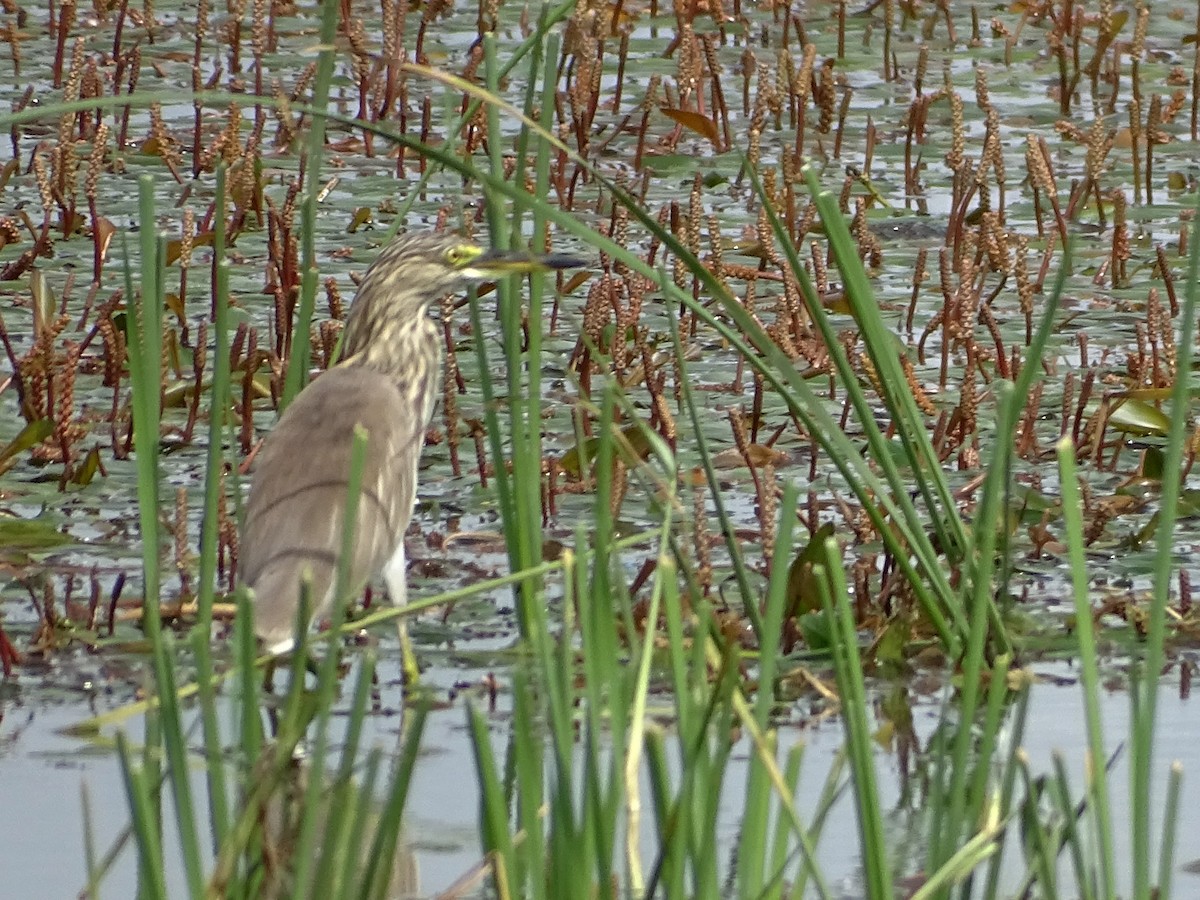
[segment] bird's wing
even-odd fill
[[[424,422],[414,420],[394,382],[380,374],[352,367],[336,367],[318,377],[288,408],[260,450],[249,497],[239,555],[240,579],[255,591],[256,630],[269,644],[293,634],[301,578],[306,568],[311,571],[313,616],[322,615],[333,601],[332,590],[339,556],[355,425],[362,424],[368,431],[349,585],[356,592],[379,571],[403,537],[411,515],[415,489],[415,464],[424,440]]]

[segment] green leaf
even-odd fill
[[[1161,482],[1163,475],[1164,454],[1161,448],[1155,447],[1150,447],[1143,453],[1142,476],[1145,479]]]
[[[824,651],[830,649],[832,645],[832,630],[826,613],[822,610],[821,612],[812,612],[804,614],[797,619],[797,623],[802,633],[806,646],[814,651]]]
[[[18,454],[39,444],[53,433],[53,421],[48,418],[42,418],[26,424],[13,440],[0,451],[0,472],[4,471],[11,466],[11,462]]]
[[[1141,436],[1166,436],[1170,427],[1170,420],[1166,414],[1156,407],[1136,398],[1120,397],[1114,403],[1107,420],[1110,427],[1123,433]]]
[[[819,611],[822,605],[822,600],[813,573],[813,566],[824,561],[824,541],[834,536],[834,525],[828,522],[822,525],[797,555],[789,567],[787,578],[785,609],[785,619],[797,616],[803,613]]]
[[[70,543],[74,540],[47,522],[37,519],[0,519],[0,544],[6,551],[16,549],[30,551],[48,549]]]
[[[639,424],[632,424],[621,429],[620,433],[624,440],[618,441],[616,448],[625,463],[631,466],[646,459],[650,449],[650,442],[647,430]],[[578,445],[567,450],[560,459],[560,466],[564,472],[574,477],[579,477],[582,471],[581,455],[592,465],[599,451],[601,436],[596,436],[583,441],[582,448]],[[636,458],[630,458],[629,449]]]
[[[81,486],[88,486],[101,469],[101,461],[98,447],[93,447],[86,455],[82,463],[74,472],[71,479],[72,483]]]

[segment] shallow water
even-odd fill
[[[9,690],[0,705],[0,790],[11,822],[0,848],[6,885],[38,885],[38,897],[72,897],[86,882],[81,788],[90,797],[96,848],[103,853],[127,825],[126,801],[116,758],[56,732],[80,720],[76,704],[25,706]],[[480,862],[474,766],[462,698],[429,715],[408,801],[401,852],[413,896],[433,896],[472,872]],[[1055,754],[1062,756],[1077,796],[1084,783],[1084,722],[1081,695],[1069,663],[1037,665],[1024,743],[1034,773],[1048,772]],[[779,727],[780,758],[797,741],[807,747],[796,802],[802,820],[809,821],[843,737],[837,718],[823,715],[807,700],[793,706],[791,723]],[[922,848],[911,843],[922,808],[915,772],[904,772],[897,752],[880,748],[875,755],[881,802],[886,810],[896,851],[916,871]],[[840,897],[862,896],[857,887],[857,826],[852,794],[848,789],[831,812],[817,847],[820,862]],[[1163,774],[1172,762],[1193,760],[1200,741],[1200,722],[1190,698],[1180,696],[1180,685],[1167,676],[1158,692],[1161,719],[1153,771]],[[1175,897],[1200,892],[1200,876],[1182,868],[1200,857],[1200,785],[1185,777],[1181,796]],[[394,712],[367,717],[364,747],[395,748],[401,719],[393,710],[399,696],[398,669],[385,659],[379,665],[382,703]],[[726,772],[719,837],[726,848],[735,844],[749,747],[744,739],[735,749]],[[1109,774],[1118,874],[1127,885],[1128,836],[1127,755],[1121,753]],[[1101,697],[1110,754],[1125,740],[1128,728],[1128,695],[1115,689]],[[102,896],[132,896],[136,882],[136,860],[128,846],[103,884]],[[490,670],[482,668],[447,668],[437,665],[423,673],[442,697],[453,684],[477,684]],[[923,746],[940,721],[941,698],[930,694],[913,703],[915,739]],[[507,694],[501,693],[492,720],[495,753],[502,755],[508,732]],[[1010,842],[1004,872],[1011,889],[1020,875],[1019,849]],[[181,864],[176,856],[167,870],[171,897],[185,894]],[[648,827],[642,845],[644,867],[649,870],[655,850]],[[1162,809],[1164,777],[1156,777],[1155,804]],[[198,768],[192,782],[198,796],[204,796],[203,774]],[[728,855],[719,862],[724,873],[731,862]],[[127,730],[138,734],[136,719]]]

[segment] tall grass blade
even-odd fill
[[[1084,545],[1083,506],[1076,463],[1076,449],[1069,437],[1064,437],[1056,447],[1060,477],[1064,531],[1071,577],[1075,614],[1075,633],[1078,644],[1078,661],[1084,706],[1087,741],[1086,769],[1088,773],[1089,816],[1095,849],[1094,856],[1099,866],[1098,896],[1110,900],[1116,896],[1114,837],[1107,774],[1103,761],[1105,757],[1101,702],[1101,685]]]
[[[1133,867],[1133,896],[1143,898],[1151,895],[1151,815],[1155,807],[1151,794],[1151,776],[1155,758],[1154,747],[1159,679],[1165,656],[1166,616],[1173,570],[1174,537],[1182,486],[1183,459],[1188,443],[1188,404],[1192,388],[1190,377],[1196,329],[1196,308],[1200,291],[1200,247],[1193,241],[1190,248],[1184,295],[1179,318],[1175,382],[1172,389],[1170,425],[1164,455],[1162,485],[1154,562],[1153,593],[1146,633],[1144,657],[1130,695],[1136,695],[1136,705],[1130,722],[1131,764],[1130,806],[1133,823],[1132,857]],[[1195,209],[1200,203],[1194,193],[1190,202]]]
[[[1158,895],[1165,898],[1173,896],[1171,888],[1175,864],[1175,856],[1178,831],[1183,771],[1183,767],[1177,760],[1171,764],[1169,778],[1166,788],[1166,802],[1163,819],[1163,831],[1161,839],[1158,872]]]
[[[401,730],[402,746],[395,759],[388,790],[383,806],[384,812],[376,829],[371,845],[367,866],[360,883],[359,896],[382,897],[386,894],[394,862],[394,849],[399,838],[403,813],[419,751],[428,709],[427,703],[419,703],[406,711],[406,719]]]
[[[84,890],[80,893],[90,900],[101,900],[99,888],[104,871],[96,857],[95,834],[90,795],[86,782],[80,784],[80,792],[85,863],[87,875],[87,880]]]
[[[280,403],[281,413],[307,382],[311,353],[309,337],[317,286],[317,270],[315,240],[317,232],[317,206],[321,185],[321,162],[324,156],[329,96],[334,73],[336,50],[334,45],[339,23],[340,6],[327,2],[321,6],[318,57],[313,87],[310,129],[303,161],[304,171],[304,197],[301,206],[301,225],[300,229],[302,277],[298,311],[291,329],[292,338],[283,393]]]
[[[758,689],[754,707],[755,720],[775,748],[775,733],[767,730],[775,698],[775,683],[788,584],[788,576],[794,554],[793,538],[800,487],[793,481],[788,481],[784,488],[777,534],[759,646]],[[752,897],[761,895],[769,877],[768,848],[767,836],[772,797],[770,780],[755,756],[749,763],[737,853],[738,896]]]
[[[159,606],[160,594],[160,543],[158,523],[159,497],[158,451],[160,419],[162,339],[161,334],[162,288],[158,233],[155,228],[154,178],[146,175],[139,178],[140,252],[140,291],[135,291],[130,282],[130,269],[126,267],[128,311],[130,377],[133,394],[133,420],[138,486],[139,521],[143,553],[143,628],[151,645],[157,640],[160,630]]]
[[[161,731],[168,769],[166,779],[172,788],[177,834],[183,858],[186,881],[191,896],[198,897],[202,893],[203,867],[195,809],[192,797],[187,748],[181,710],[176,691],[175,676],[175,644],[172,634],[164,631],[154,649],[153,660],[155,669]]]
[[[209,636],[207,628],[197,628],[190,635],[190,643],[196,663],[196,673],[197,695],[203,736],[209,830],[213,847],[218,847],[225,841],[230,821],[230,802],[221,732],[217,709],[216,682],[211,662],[211,654],[200,649],[208,650]]]
[[[485,850],[491,858],[495,890],[501,898],[514,896],[512,884],[507,873],[514,871],[513,843],[507,827],[507,808],[499,780],[486,719],[473,705],[469,705],[467,712],[480,787],[480,824]]]
[[[833,650],[846,739],[847,753],[853,773],[852,780],[856,797],[862,862],[867,896],[884,900],[893,896],[891,870],[888,860],[887,843],[875,775],[872,740],[866,716],[867,702],[853,613],[847,600],[848,593],[840,560],[840,552],[834,539],[827,538],[823,546],[824,565],[814,567],[814,574],[825,612],[834,631]]]
[[[218,513],[224,461],[224,439],[227,432],[231,393],[231,348],[229,340],[230,265],[225,256],[226,226],[226,167],[221,163],[217,168],[215,180],[215,208],[213,226],[213,333],[214,353],[212,382],[209,395],[209,422],[205,468],[203,512],[201,520],[200,555],[198,567],[197,619],[199,629],[204,632],[206,639],[195,644],[198,659],[203,656],[207,664],[210,652],[208,636],[211,630],[212,606],[215,598],[219,536]]]
[[[154,795],[157,791],[157,782],[151,782],[144,769],[136,768],[128,741],[124,734],[119,732],[117,736],[117,750],[133,822],[133,831],[139,850],[139,897],[154,900],[166,900],[167,895],[162,853],[161,834]]]

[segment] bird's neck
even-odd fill
[[[394,380],[405,394],[425,394],[436,396],[436,386],[431,382],[440,375],[442,348],[442,337],[436,324],[425,314],[403,322],[372,322],[364,330],[354,326],[363,324],[350,320],[344,333],[340,365],[368,368]]]

